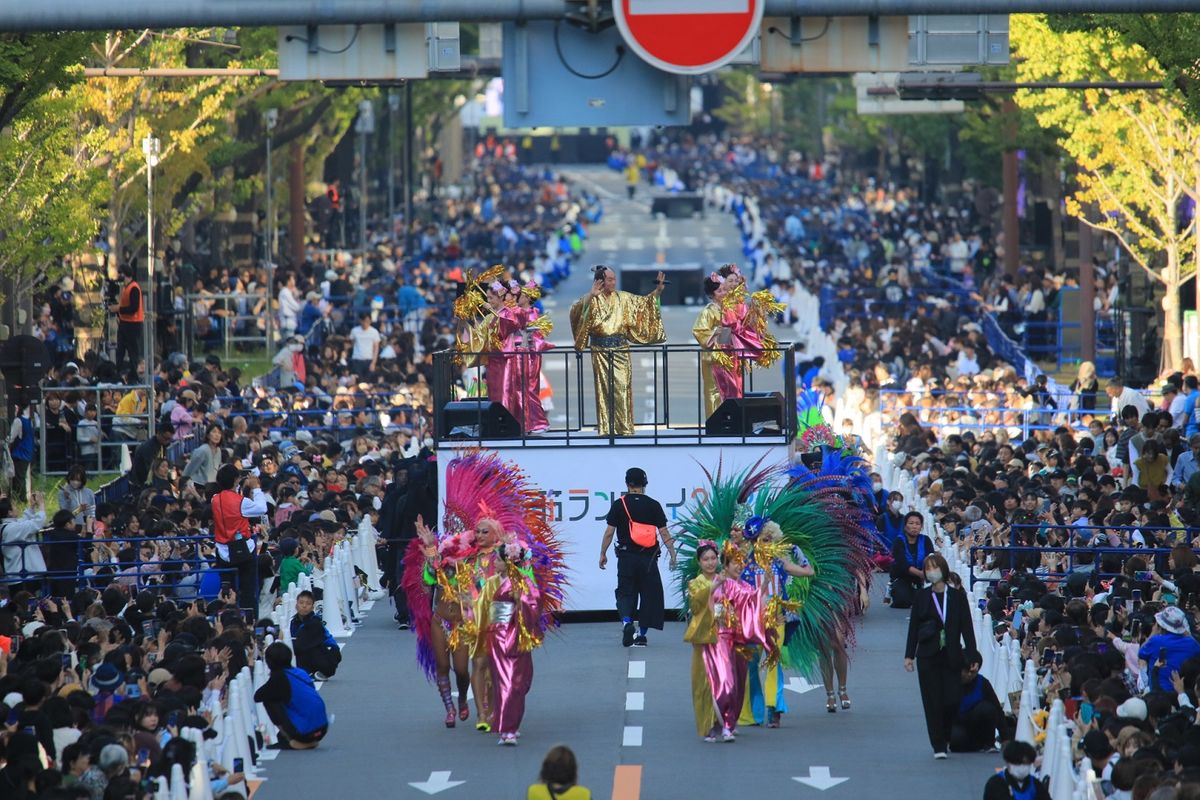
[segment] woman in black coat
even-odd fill
[[[949,571],[948,564],[940,554],[934,553],[925,558],[923,564],[926,579],[930,585],[917,591],[910,616],[904,664],[906,670],[912,672],[916,668],[929,737],[936,759],[947,758],[950,731],[960,697],[961,678],[960,673],[964,665],[964,653],[977,649],[966,591],[949,587],[946,582]]]

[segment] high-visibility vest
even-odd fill
[[[242,515],[241,508],[242,496],[234,491],[226,490],[218,493],[213,497],[211,503],[213,515],[213,532],[215,541],[222,544],[227,544],[239,534],[244,538],[250,538],[250,521]]]
[[[140,294],[140,287],[135,281],[131,281],[122,289],[119,298],[119,304],[118,317],[120,322],[141,322],[144,320],[143,303],[140,301],[133,313],[127,313],[124,309],[130,304],[132,292],[134,288],[138,288]]]

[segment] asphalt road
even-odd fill
[[[705,744],[695,736],[690,699],[690,646],[682,642],[683,623],[672,622],[643,649],[622,649],[616,623],[570,624],[551,636],[535,656],[535,677],[518,748],[498,748],[495,736],[477,733],[470,724],[447,731],[437,691],[416,668],[413,634],[397,631],[388,606],[380,602],[350,639],[337,677],[322,686],[322,694],[337,719],[319,750],[283,753],[265,764],[261,800],[430,797],[520,800],[536,776],[545,751],[556,743],[569,743],[580,761],[580,780],[598,800],[687,800],[724,797],[819,798],[979,798],[986,777],[1001,764],[998,754],[956,755],[936,763],[927,742],[915,675],[903,672],[901,659],[907,614],[879,604],[878,597],[860,627],[849,679],[853,710],[827,714],[823,689],[791,677],[790,709],[780,730],[745,728],[735,744]],[[711,212],[704,219],[674,220],[663,224],[650,218],[647,192],[629,203],[620,176],[600,168],[569,168],[568,173],[605,197],[606,215],[593,232],[581,266],[546,304],[556,323],[557,357],[545,358],[545,372],[555,386],[554,427],[565,424],[564,383],[577,362],[570,349],[567,307],[590,287],[586,267],[602,261],[618,266],[656,263],[660,249],[671,261],[704,263],[706,269],[740,257],[739,237],[731,218]],[[695,366],[673,362],[664,378],[672,395],[672,423],[697,423]],[[665,386],[651,356],[635,355],[635,407],[642,423],[657,413],[651,386]],[[664,320],[670,342],[691,342],[690,329],[699,306],[664,307]],[[781,369],[755,372],[755,389],[778,390],[783,382]],[[585,364],[585,418],[593,420],[590,367]]]
[[[380,602],[349,641],[340,671],[320,691],[336,720],[321,747],[311,752],[284,752],[267,764],[259,800],[295,800],[299,798],[413,798],[430,796],[412,785],[449,772],[444,780],[463,782],[436,793],[447,798],[523,799],[548,747],[564,742],[574,749],[580,762],[580,780],[598,800],[677,800],[743,796],[871,798],[977,798],[990,771],[1002,765],[998,754],[952,755],[947,761],[935,762],[926,738],[915,676],[902,670],[901,660],[906,614],[875,602],[860,627],[849,679],[853,710],[827,714],[823,690],[792,678],[788,712],[779,730],[744,728],[735,744],[705,744],[694,735],[689,689],[690,646],[682,642],[684,625],[673,621],[643,649],[622,649],[617,623],[570,624],[551,636],[535,655],[535,677],[518,748],[498,747],[494,735],[477,733],[470,725],[446,730],[437,690],[421,676],[414,659],[414,635],[396,630],[388,605]],[[843,780],[823,790],[794,780],[798,778]],[[620,773],[624,787],[614,795],[614,779]]]

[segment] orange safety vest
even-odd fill
[[[135,281],[132,281],[121,290],[119,298],[119,304],[118,317],[120,322],[129,322],[133,323],[142,322],[144,319],[143,303],[139,303],[136,309],[133,313],[128,313],[124,310],[130,303],[133,288],[141,289]]]
[[[237,534],[241,534],[245,538],[250,538],[250,522],[241,513],[242,496],[234,491],[226,490],[218,493],[212,498],[211,504],[213,515],[213,532],[215,541],[222,544],[227,544],[233,540]]]

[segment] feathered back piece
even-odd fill
[[[763,570],[768,578],[773,571],[769,562],[794,546],[799,548],[817,571],[813,578],[791,578],[786,580],[787,603],[775,603],[777,614],[787,613],[786,637],[778,654],[784,665],[810,676],[816,676],[819,654],[826,643],[836,638],[850,645],[853,640],[853,618],[857,610],[859,582],[870,574],[871,531],[865,527],[861,509],[848,501],[850,490],[835,484],[810,490],[788,481],[777,470],[761,474],[752,469],[732,476],[711,475],[707,498],[698,497],[689,508],[676,537],[681,556],[678,579],[681,596],[686,596],[686,585],[699,572],[694,552],[699,541],[707,538],[718,542],[723,551],[728,540],[749,554],[747,563]],[[737,509],[743,499],[751,515],[739,530],[734,528],[734,520],[745,517],[746,511]],[[762,541],[759,535],[769,530],[773,534]],[[768,627],[780,622],[768,619]]]
[[[448,562],[469,558],[477,553],[473,531],[480,519],[494,519],[503,531],[502,540],[528,550],[528,566],[542,595],[540,633],[557,625],[557,613],[562,610],[565,591],[565,552],[548,518],[546,498],[515,465],[505,461],[493,452],[473,449],[461,452],[446,466],[442,527],[438,532],[440,558]],[[433,624],[425,573],[425,558],[418,540],[414,540],[406,553],[402,583],[413,612],[413,628],[418,637],[418,660],[428,677],[433,677],[433,655],[429,639],[429,626]]]
[[[487,303],[486,288],[489,284],[505,273],[505,267],[501,265],[495,265],[475,276],[473,270],[468,270],[465,277],[466,286],[463,292],[454,302],[453,309],[455,317],[466,322],[470,321],[480,314]]]

